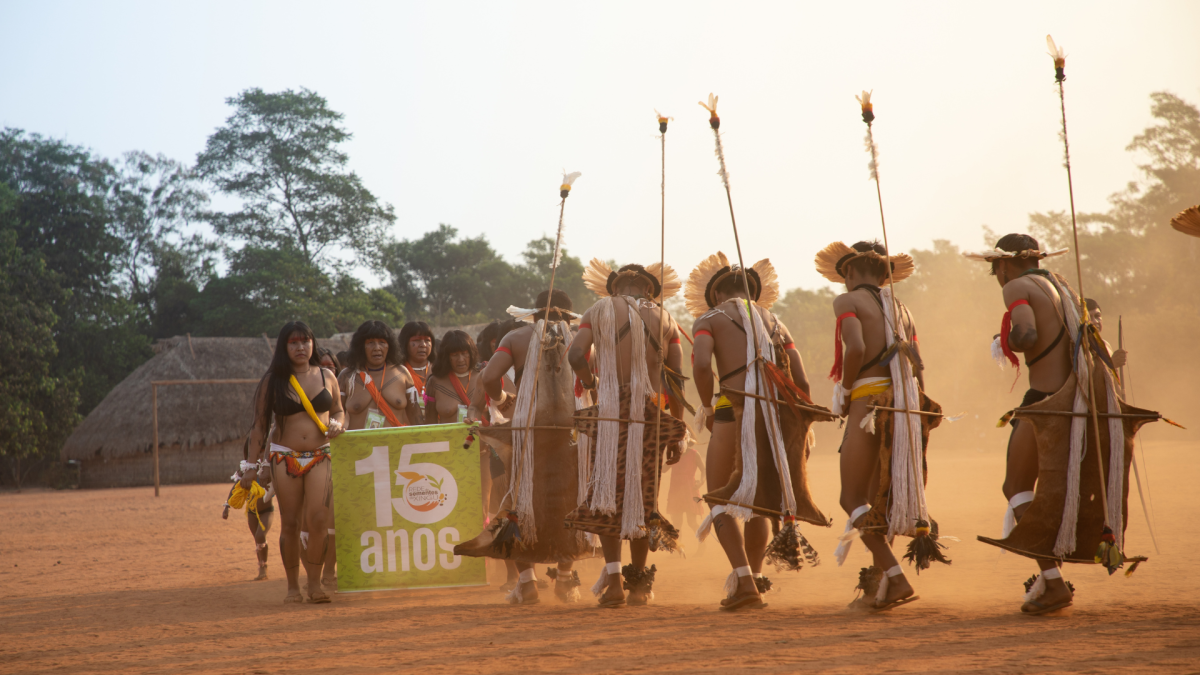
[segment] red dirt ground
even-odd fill
[[[797,573],[771,573],[776,585],[767,610],[729,617],[715,610],[728,565],[714,539],[701,552],[686,534],[689,557],[652,556],[659,569],[656,601],[651,607],[601,611],[588,599],[570,607],[548,599],[536,607],[509,608],[495,588],[338,594],[331,605],[283,606],[285,587],[273,531],[269,582],[254,582],[253,546],[240,514],[220,520],[226,485],[167,486],[156,500],[151,489],[0,493],[0,673],[187,672],[254,673],[347,671],[436,673],[517,672],[996,672],[1200,672],[1200,574],[1195,573],[1200,534],[1185,503],[1200,483],[1196,445],[1149,443],[1146,448],[1160,553],[1155,553],[1136,494],[1132,492],[1127,552],[1151,556],[1132,577],[1108,576],[1099,566],[1069,567],[1065,574],[1078,588],[1075,606],[1054,617],[1032,618],[1018,614],[1022,581],[1034,571],[1031,562],[974,541],[975,534],[998,534],[1002,517],[1003,448],[931,456],[929,504],[944,533],[963,539],[949,550],[954,564],[910,576],[922,600],[887,614],[867,617],[843,612],[866,556],[860,543],[843,569],[832,558],[844,517],[837,508],[836,454],[828,450],[813,456],[814,493],[836,527],[804,529],[824,563]],[[591,560],[580,567],[587,590],[599,570]]]

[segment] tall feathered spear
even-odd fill
[[[760,349],[751,301],[753,297],[750,291],[749,278],[740,245],[740,240],[732,203],[730,184],[720,131],[720,118],[717,113],[718,97],[710,92],[707,103],[699,102],[710,114],[709,123],[714,135],[715,153],[719,163],[719,173],[726,193],[737,254],[747,300],[747,316],[750,325],[748,336],[754,346],[755,362],[761,365],[763,374],[775,365],[763,357]],[[795,526],[795,515],[785,508],[782,514],[783,524],[769,545],[766,553],[768,562],[773,560],[780,569],[798,570],[802,554],[813,565],[817,564],[816,552],[812,550],[807,541]],[[775,399],[776,395],[770,390],[769,378],[764,376],[756,379],[755,386],[769,399]],[[782,468],[782,460],[776,456],[776,467],[779,472],[781,483],[788,480],[787,473]],[[773,433],[771,416],[763,414],[769,433]],[[783,485],[784,493],[788,495],[788,487]],[[802,546],[806,552],[801,554]],[[780,457],[783,451],[780,447]]]
[[[890,247],[884,212],[879,174],[878,149],[873,136],[873,123],[876,118],[871,98],[874,91],[864,91],[856,98],[860,104],[861,116],[867,128],[864,144],[870,156],[868,167],[871,179],[875,182],[886,258],[888,262],[886,266],[893,310],[894,323],[890,326],[895,343],[900,346],[900,355],[896,358],[907,358],[907,351],[904,347],[897,324],[901,321],[900,307],[895,288],[890,257]],[[923,494],[918,493],[916,520],[913,527],[914,535],[908,546],[905,558],[914,563],[918,571],[928,568],[932,561],[950,563],[940,551],[946,547],[939,543],[937,525],[928,515]],[[923,477],[917,473],[922,461],[920,454],[922,450],[916,443],[909,443],[912,455],[908,464],[911,484],[918,490],[923,490]],[[908,379],[901,376],[899,384],[901,404],[896,406],[907,418],[909,425],[921,425],[920,416],[909,414]]]
[[[682,549],[678,542],[679,532],[655,508],[645,520],[648,527],[651,550],[663,550],[674,552]],[[660,244],[660,288],[665,287],[665,140],[670,118],[655,110],[655,116],[660,133],[661,151],[661,195],[660,218],[661,223]],[[666,379],[665,318],[664,300],[659,300],[660,325],[658,342],[660,365],[660,391],[667,391]],[[656,405],[655,447],[656,452],[661,452],[661,436],[662,404]],[[661,471],[661,458],[656,458],[653,485],[653,494],[658,494]]]
[[[1046,41],[1054,65],[1056,82],[1060,101],[1061,125],[1061,134],[1064,150],[1064,165],[1067,175],[1075,258],[1076,262],[1081,323],[1079,339],[1086,345],[1091,341],[1092,334],[1095,329],[1086,306],[1082,272],[1081,254],[1079,248],[1077,221],[1073,195],[1073,189],[1065,108],[1065,53],[1062,47],[1056,45],[1051,36],[1047,34]],[[1106,566],[1111,574],[1122,565],[1124,556],[1117,546],[1109,516],[1106,473],[1101,452],[1095,452],[1099,471],[1104,523],[1100,545],[1095,557],[1096,561]],[[1101,440],[1098,418],[1097,393],[1092,383],[1077,383],[1081,388],[1086,386],[1086,398],[1098,448]],[[1087,361],[1089,377],[1095,365],[1090,346],[1082,350]]]

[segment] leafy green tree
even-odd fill
[[[0,457],[4,457],[19,488],[23,480],[22,460],[55,454],[78,420],[78,373],[62,376],[52,375],[50,366],[57,353],[53,330],[57,320],[51,305],[65,300],[66,291],[61,289],[56,274],[47,268],[40,252],[22,250],[17,243],[18,233],[10,217],[19,197],[7,186],[0,182],[0,296],[6,299],[0,307],[0,401]]]
[[[438,325],[453,323],[476,323],[500,316],[509,305],[523,302],[526,298],[525,279],[493,249],[484,235],[473,238],[459,238],[457,229],[442,223],[436,230],[427,233],[418,239],[394,242],[383,248],[382,263],[392,277],[390,290],[418,315]]]
[[[555,240],[547,235],[529,242],[522,254],[524,263],[520,269],[524,274],[527,286],[526,293],[530,308],[538,293],[547,289],[549,285]],[[565,291],[572,300],[574,306],[580,314],[598,299],[586,287],[582,280],[583,263],[579,258],[568,255],[565,247],[555,275],[555,288]]]
[[[1195,105],[1167,92],[1152,93],[1151,113],[1155,123],[1133,139],[1126,149],[1145,158],[1139,166],[1144,178],[1110,197],[1110,210],[1102,213],[1079,213],[1079,250],[1083,264],[1085,293],[1105,304],[1121,299],[1162,308],[1179,300],[1174,294],[1161,292],[1193,276],[1200,253],[1196,240],[1182,238],[1168,226],[1172,216],[1195,203],[1200,190],[1200,112]],[[1030,232],[1046,247],[1075,249],[1069,212],[1031,213]],[[1046,266],[1065,275],[1076,286],[1078,279],[1073,255],[1049,260]]]
[[[149,316],[154,313],[152,290],[157,264],[164,257],[172,259],[168,264],[186,261],[196,265],[211,265],[211,254],[207,261],[200,256],[182,254],[187,247],[205,249],[211,253],[216,249],[196,236],[184,238],[183,231],[190,224],[196,221],[201,209],[208,204],[208,196],[200,187],[190,171],[180,163],[161,155],[153,156],[145,152],[133,151],[124,154],[117,167],[110,198],[113,215],[113,233],[123,244],[123,249],[116,257],[115,262],[120,282],[133,300],[145,306]]]
[[[286,322],[303,319],[320,336],[353,331],[366,319],[379,319],[394,325],[403,322],[404,308],[393,295],[381,289],[366,291],[358,280],[346,275],[330,276],[307,261],[302,253],[293,247],[277,249],[249,246],[230,254],[230,271],[225,277],[211,279],[188,308],[196,314],[195,334],[218,336],[253,336],[265,333],[273,337]]]
[[[197,156],[196,173],[223,192],[241,198],[241,209],[230,212],[209,212],[205,216],[219,236],[237,239],[259,247],[294,247],[308,264],[329,267],[329,248],[341,246],[363,252],[374,250],[395,218],[391,205],[380,203],[354,172],[345,169],[349,157],[338,148],[352,136],[342,125],[344,115],[329,108],[324,98],[307,89],[268,93],[254,87],[226,100],[235,112],[209,137],[205,149]]]
[[[5,216],[6,227],[14,231],[22,251],[38,254],[57,281],[57,288],[46,288],[44,296],[52,298],[51,309],[58,319],[53,328],[57,350],[50,367],[52,377],[68,377],[80,371],[79,412],[86,415],[125,376],[150,356],[149,340],[141,331],[145,324],[136,307],[121,292],[115,278],[116,260],[124,253],[124,243],[112,230],[113,215],[109,197],[115,174],[112,165],[83,148],[14,129],[0,131],[0,179],[17,197]]]

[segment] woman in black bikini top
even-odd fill
[[[303,561],[309,580],[308,591],[311,602],[330,602],[320,580],[327,550],[332,550],[332,536],[327,536],[333,524],[330,494],[332,485],[328,441],[342,432],[344,415],[336,375],[321,368],[315,352],[315,336],[304,322],[291,322],[280,330],[271,364],[256,393],[255,424],[250,437],[250,461],[256,461],[266,451],[279,504],[281,532],[281,553],[288,582],[288,593],[284,603],[303,602],[298,583],[298,566]],[[300,528],[302,519],[307,525],[309,543],[301,559]],[[254,474],[248,471],[242,480],[244,488],[248,488]]]

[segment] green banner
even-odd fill
[[[453,555],[453,546],[480,531],[483,521],[478,437],[464,450],[469,427],[461,424],[361,430],[343,433],[332,441],[331,450],[336,531],[338,591],[358,591],[478,585],[487,584],[483,559]]]

